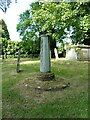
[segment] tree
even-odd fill
[[[84,39],[90,39],[90,33],[89,35],[90,27],[89,21],[90,17],[89,13],[90,11],[90,2],[59,2],[60,3],[54,2],[44,2],[46,3],[41,3],[41,7],[40,10],[36,11],[38,10],[33,9],[33,22],[37,22],[38,24],[42,24],[41,29],[40,27],[40,31],[44,32],[45,31],[50,35],[54,37],[56,40],[61,41],[62,41],[65,33],[65,31],[64,33],[65,28],[69,29],[71,25],[73,27],[74,31],[74,36],[72,36],[73,40],[72,41],[74,45],[74,43],[77,44],[78,42],[82,42],[86,40]]]
[[[38,53],[40,50],[40,46],[39,42],[40,44],[40,39],[38,33],[38,31],[37,33],[34,26],[30,26],[31,14],[29,10],[27,10],[22,14],[20,16],[20,21],[18,25],[17,26],[17,31],[19,31],[22,41],[22,43],[23,49],[28,53],[26,54],[34,53]]]
[[[90,13],[89,15],[90,11],[90,2],[83,2],[75,4],[71,3],[72,4],[73,4],[72,10],[74,10],[75,8],[76,12],[76,13],[73,18],[74,20],[73,24],[72,25],[74,29],[74,33],[72,37],[73,38],[73,42],[76,43],[82,43],[90,45],[90,39],[89,41],[90,37],[90,21],[89,23],[90,19]]]
[[[1,19],[0,22],[2,25],[2,34],[1,38],[2,44],[2,58],[4,58],[2,59],[7,58],[7,53],[8,41],[10,38],[8,30],[6,25],[3,19]],[[5,57],[4,56],[5,54]]]
[[[50,40],[51,38],[51,43],[53,48],[56,47],[55,44],[56,42],[54,41],[58,41],[62,43],[64,42],[63,40],[66,36],[66,34],[65,29],[69,30],[72,25],[73,30],[73,34],[71,35],[72,41],[73,44],[82,43],[84,42],[85,44],[90,38],[90,33],[89,35],[90,27],[89,21],[90,15],[89,16],[90,8],[89,9],[90,2],[35,2],[30,5],[30,9],[26,11],[22,14],[20,16],[20,21],[18,25],[17,26],[17,31],[21,33],[20,34],[22,38],[22,40],[28,42],[33,40],[33,37],[38,38],[38,34],[39,36],[44,33],[47,35],[49,35]]]
[[[40,50],[40,44],[37,43],[40,43],[40,37],[41,31],[40,33],[39,29],[41,26],[36,23],[33,23],[31,26],[30,22],[32,22],[33,15],[32,14],[34,13],[28,10],[26,11],[22,14],[20,16],[20,21],[18,25],[17,26],[17,31],[19,31],[21,36],[22,42],[24,44],[25,48],[25,50],[28,49],[30,50],[31,47],[31,52],[37,51],[38,53]],[[32,9],[38,9],[36,10],[40,9],[39,3],[37,1],[35,4],[33,3],[30,5],[34,8]],[[54,38],[52,43],[56,43],[55,42]],[[54,45],[55,47],[55,44]]]
[[[0,9],[2,9],[2,11],[6,13],[7,9],[8,8],[9,8],[10,3],[11,5],[11,0],[0,0]],[[15,3],[17,3],[17,0],[15,0]]]
[[[5,38],[10,39],[9,33],[7,27],[7,26],[4,20],[2,19],[1,18],[0,22],[2,25],[2,38]]]

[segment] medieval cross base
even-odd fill
[[[51,68],[50,55],[50,42],[47,35],[43,34],[42,36],[41,34],[41,45],[40,58],[40,72],[38,76],[38,79],[41,80],[48,80],[46,81],[54,79],[55,76],[54,73],[51,73]]]

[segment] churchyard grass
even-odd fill
[[[88,118],[88,62],[80,61],[71,61],[63,59],[57,59],[59,60],[52,59],[51,66],[51,70],[55,75],[55,79],[52,81],[39,81],[37,78],[38,72],[39,74],[39,69],[40,63],[38,59],[22,58],[20,64],[21,73],[16,73],[16,63],[17,59],[15,59],[9,58],[11,59],[7,59],[3,60],[2,65],[2,103],[3,101],[2,108],[2,117],[5,118]],[[69,86],[64,89],[60,89],[53,91],[52,89],[49,91],[45,91],[45,89],[41,90],[36,89],[38,85],[38,87],[46,88],[51,87],[55,85],[59,85],[59,84],[63,85],[64,84],[69,84]]]

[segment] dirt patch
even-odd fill
[[[58,76],[56,77],[51,81],[42,81],[37,78],[37,76],[33,77],[27,78],[18,84],[17,87],[21,87],[31,89],[37,90],[50,91],[55,91],[59,90],[64,89],[70,86],[70,83],[68,82],[69,81],[64,78]]]
[[[67,87],[70,87],[70,83],[66,79],[62,77],[56,76],[54,80],[50,81],[44,81],[38,80],[36,76],[28,78],[27,78],[21,82],[18,82],[20,83],[16,85],[11,89],[16,90],[18,89],[19,92],[21,96],[22,96],[28,101],[35,101],[36,103],[47,102],[50,100],[51,93],[52,95],[52,100],[56,98],[57,97],[59,97],[61,96],[57,94],[61,94],[61,92],[69,88]],[[56,97],[54,97],[55,95]]]

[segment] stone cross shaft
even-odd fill
[[[45,35],[41,35],[41,45],[40,58],[40,72],[46,73],[50,72],[50,65],[51,67],[50,62],[50,42],[48,38],[49,37]]]

